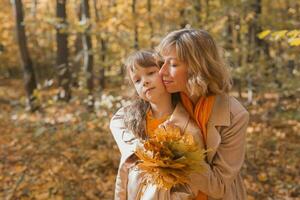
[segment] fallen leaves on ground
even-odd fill
[[[125,103],[122,97],[112,90],[106,90],[96,98],[95,112],[87,111],[84,104],[84,93],[80,91],[74,91],[74,97],[70,103],[56,102],[53,97],[56,91],[55,89],[40,90],[39,99],[42,104],[42,111],[34,113],[24,112],[24,101],[22,89],[22,80],[6,80],[5,84],[1,84],[0,93],[0,199],[95,199],[108,200],[113,199],[115,179],[119,162],[119,151],[109,131],[109,122],[112,115],[121,105]],[[300,126],[296,111],[300,100],[290,99],[282,100],[283,112],[277,111],[275,101],[270,97],[262,103],[248,108],[251,113],[251,122],[247,130],[247,153],[245,163],[242,170],[248,193],[248,199],[262,200],[267,199],[299,199],[300,195],[299,180],[300,146],[299,142]]]

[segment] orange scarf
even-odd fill
[[[146,114],[146,131],[147,135],[151,137],[152,136],[154,135],[154,131],[158,126],[164,122],[170,117],[169,115],[161,117],[162,118],[154,118],[152,113],[151,109],[149,109]]]
[[[185,108],[194,119],[201,130],[204,141],[205,147],[206,149],[207,129],[207,125],[209,118],[211,114],[215,99],[215,96],[201,97],[200,98],[197,103],[195,107],[194,106],[192,102],[186,94],[180,92],[181,100]],[[199,191],[198,195],[195,200],[207,200],[208,196],[200,191]]]

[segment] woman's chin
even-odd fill
[[[179,92],[181,91],[176,88],[170,87],[166,87],[167,92],[170,93],[174,93]]]

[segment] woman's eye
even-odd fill
[[[163,60],[159,60],[158,59],[157,64],[160,68],[165,64],[165,61]]]
[[[177,64],[170,64],[171,67],[177,67]]]
[[[133,82],[135,83],[139,83],[140,81],[140,79],[138,79]]]

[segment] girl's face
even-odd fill
[[[157,66],[149,67],[143,67],[137,66],[132,70],[130,70],[129,75],[140,98],[144,99],[146,101],[151,103],[154,102],[159,102],[160,97],[163,95],[170,95],[166,90],[166,89],[159,74],[159,69]]]
[[[166,88],[169,93],[182,92],[186,92],[184,93],[188,94],[187,86],[188,74],[188,69],[187,65],[183,62],[179,60],[176,54],[175,48],[171,48],[170,51],[166,51],[166,52],[162,54],[163,60],[164,58],[164,63],[161,68],[159,72],[163,80],[163,82]]]

